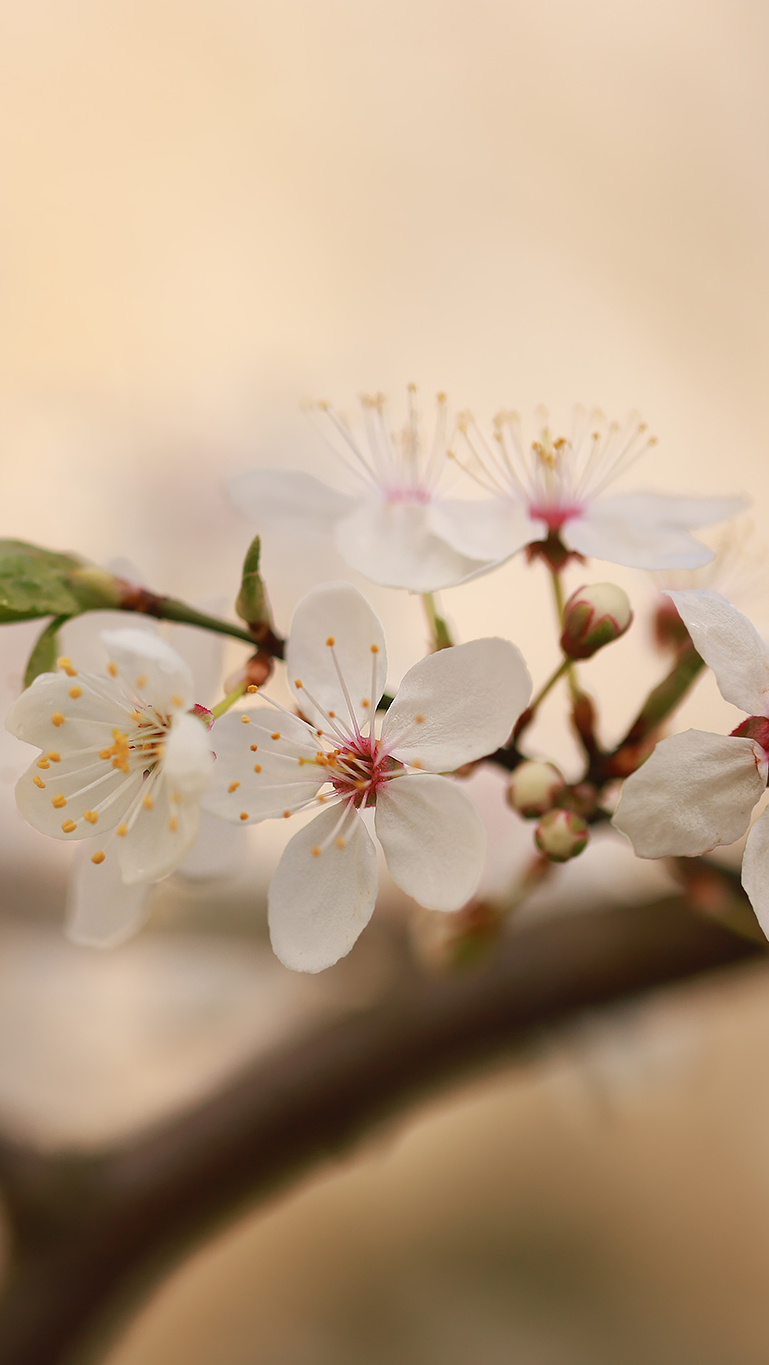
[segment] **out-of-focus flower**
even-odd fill
[[[452,517],[441,516],[446,501],[439,488],[447,473],[447,407],[445,395],[438,395],[436,423],[431,442],[424,439],[416,407],[414,386],[409,386],[409,413],[404,428],[392,432],[383,395],[362,398],[363,430],[357,433],[329,404],[314,405],[338,457],[356,481],[350,494],[335,490],[308,473],[293,469],[259,468],[234,477],[228,482],[228,491],[237,508],[260,529],[275,522],[332,531],[345,562],[375,583],[421,593],[454,585],[486,569],[491,556],[484,551],[468,556],[456,547],[451,536]]]
[[[689,530],[731,517],[746,505],[742,498],[680,497],[642,492],[606,496],[606,489],[653,444],[644,425],[634,415],[623,425],[607,422],[600,413],[575,410],[570,436],[554,438],[543,411],[538,437],[527,447],[517,412],[504,412],[495,417],[492,440],[488,440],[468,414],[460,420],[460,430],[470,451],[471,463],[466,468],[493,497],[441,507],[441,525],[446,538],[467,555],[503,561],[525,546],[556,533],[567,550],[631,567],[651,569],[693,567],[712,559],[712,552],[694,540]]]
[[[718,593],[706,590],[670,593],[697,650],[711,669],[724,699],[749,715],[728,737],[692,730],[662,740],[644,765],[626,780],[613,824],[629,837],[639,857],[699,856],[718,845],[733,843],[747,830],[753,808],[766,788],[769,769],[769,649],[749,620]],[[764,931],[769,932],[769,809],[756,820],[748,836],[742,866],[742,882]]]
[[[710,589],[719,593],[742,610],[753,604],[760,612],[765,610],[764,603],[769,549],[756,540],[754,522],[748,517],[741,517],[712,537],[710,544],[714,556],[708,563],[693,569],[655,571],[652,576],[660,593],[654,608],[653,627],[655,641],[660,648],[676,650],[688,642],[688,635],[675,606],[667,592]]]
[[[213,762],[206,718],[191,713],[194,704],[192,676],[185,662],[166,643],[147,631],[136,628],[102,632],[110,659],[107,676],[78,672],[67,657],[60,659],[58,672],[41,674],[15,703],[5,723],[13,734],[43,751],[16,786],[18,809],[34,828],[55,838],[71,841],[96,838],[90,862],[106,881],[102,889],[89,871],[69,930],[78,941],[108,944],[119,941],[135,929],[146,886],[168,875],[178,866],[198,835],[200,797],[211,777]],[[105,907],[103,922],[94,911],[96,899]]]
[[[589,840],[589,827],[583,819],[570,810],[560,809],[549,811],[540,821],[535,832],[535,841],[538,848],[550,861],[559,863],[568,861],[583,852]]]
[[[555,806],[565,787],[565,781],[558,769],[551,763],[532,760],[525,760],[511,774],[507,790],[507,799],[510,806],[526,819],[543,816]]]
[[[474,803],[458,786],[441,775],[482,757],[504,743],[530,695],[531,682],[520,652],[508,641],[496,638],[477,640],[432,654],[409,669],[376,737],[374,715],[386,681],[386,650],[381,624],[361,594],[347,584],[331,584],[311,591],[296,608],[287,649],[287,673],[305,719],[266,706],[230,714],[217,721],[215,774],[204,800],[205,808],[231,821],[254,822],[320,807],[320,813],[289,842],[274,877],[269,896],[269,922],[274,950],[287,967],[317,973],[348,953],[373,912],[378,883],[375,848],[359,812],[375,806],[375,828],[395,883],[424,906],[447,911],[459,909],[477,889],[485,854],[485,830]]]

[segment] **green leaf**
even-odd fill
[[[0,539],[0,624],[21,621],[49,615],[64,617],[78,614],[80,607],[78,600],[67,583],[67,575],[84,563],[78,556],[58,553],[21,541]]]
[[[29,657],[24,676],[24,688],[29,687],[36,677],[45,672],[50,672],[55,670],[59,649],[59,641],[58,632],[68,618],[60,616],[50,621],[44,628],[37,640]]]
[[[243,568],[241,587],[236,600],[236,612],[252,629],[257,637],[260,629],[272,630],[272,619],[266,590],[259,571],[260,551],[260,539],[257,535],[253,541],[246,555]]]

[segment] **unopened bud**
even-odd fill
[[[677,652],[689,643],[690,639],[688,631],[673,601],[668,597],[661,596],[655,607],[653,619],[653,633],[655,642],[660,649],[670,649]]]
[[[527,760],[521,763],[511,775],[507,791],[507,799],[510,806],[525,818],[537,818],[552,810],[565,786],[564,779],[556,767],[552,763]]]
[[[589,829],[585,821],[571,811],[560,809],[550,811],[540,822],[535,833],[535,841],[539,849],[551,862],[564,862],[579,855],[587,845],[589,837]]]
[[[572,659],[586,659],[591,657],[602,647],[621,637],[630,626],[633,616],[630,601],[623,589],[611,583],[600,583],[581,588],[570,597],[564,609],[564,627],[560,645],[565,655]]]

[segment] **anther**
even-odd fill
[[[245,714],[241,716],[241,723],[245,724],[250,723],[251,717]]]
[[[284,810],[283,813],[283,818],[289,818],[291,813],[290,810]]]
[[[78,685],[73,685],[69,690],[69,694],[70,698],[74,699],[78,699],[82,694],[82,688]]]
[[[254,764],[254,772],[257,773],[261,773],[262,771],[262,767],[260,764],[256,764],[255,766]]]
[[[332,720],[336,718],[336,714],[334,710],[329,710],[328,714],[330,719],[332,719]],[[322,734],[322,731],[318,731],[319,734]]]
[[[370,648],[370,652],[373,654],[379,654],[379,645],[373,644]]]
[[[335,839],[335,843],[336,847],[340,849],[344,849],[346,845],[346,840],[340,836]]]
[[[250,747],[251,752],[257,752],[258,750],[258,745],[253,743]]]
[[[118,837],[125,837],[128,832],[128,828],[125,823],[121,823],[116,829],[116,833]]]
[[[56,751],[48,751],[46,757],[53,762],[57,762],[61,761],[61,755]]]
[[[228,793],[231,794],[235,792],[239,787],[241,785],[239,781],[234,781],[229,784]]]
[[[41,757],[37,762],[36,766],[41,769],[46,770],[50,768],[50,763],[46,757]]]
[[[178,821],[176,817],[172,816],[168,822],[168,827],[171,832],[176,832],[178,828]]]
[[[137,677],[135,681],[135,685],[137,689],[141,689],[145,687],[147,683],[147,676],[144,674],[142,674]]]
[[[294,685],[297,690],[301,690],[302,688],[302,683],[300,679],[296,679],[294,683]]]
[[[98,816],[97,812],[88,810],[84,812],[84,819],[92,824],[96,824],[98,820]]]
[[[418,714],[414,716],[415,723],[419,724],[423,724],[425,720],[424,715]]]
[[[240,820],[243,821],[247,821],[249,818],[249,814],[246,812],[241,812],[240,815]]]
[[[76,829],[76,822],[71,819],[68,819],[62,823],[61,828],[64,833],[73,833]]]
[[[107,748],[99,751],[99,759],[106,760],[112,756],[112,752],[111,748]]]
[[[54,712],[51,717],[51,722],[56,728],[64,724],[65,719],[64,715],[60,712]]]
[[[52,804],[55,809],[60,809],[67,805],[66,798],[60,794],[52,797]]]
[[[109,662],[107,666],[107,670],[111,677],[116,678],[118,673],[117,667],[113,662]]]
[[[316,845],[311,848],[311,853],[313,857],[319,857],[321,853],[321,850],[319,846]]]
[[[172,704],[180,709],[183,705],[183,698],[178,694],[173,694],[171,698]]]
[[[281,736],[280,732],[275,732],[271,734],[271,739],[274,741],[280,740]]]
[[[36,786],[41,789],[45,789],[46,785],[45,783],[39,776],[35,775],[33,778],[33,781]]]
[[[246,689],[246,692],[250,694],[256,694],[258,691],[258,686],[254,684],[249,684]]]
[[[361,700],[361,705],[363,709],[369,709],[370,705],[370,700],[366,698]]]
[[[329,647],[334,647],[335,643],[335,637],[329,636],[326,641],[326,645]]]
[[[145,795],[142,803],[144,809],[149,811],[153,809],[154,805],[153,798],[149,795]]]
[[[102,863],[105,859],[105,855],[103,851],[99,851],[93,854],[91,859],[92,863],[98,865]]]

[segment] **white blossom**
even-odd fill
[[[229,714],[217,722],[215,774],[204,807],[231,821],[254,822],[316,808],[319,813],[289,841],[271,884],[268,916],[274,950],[288,968],[318,972],[348,953],[373,912],[377,891],[376,851],[360,812],[373,806],[376,832],[395,883],[427,908],[458,910],[475,891],[483,868],[486,833],[474,803],[455,783],[440,775],[487,755],[505,742],[530,696],[531,682],[520,652],[508,641],[497,638],[477,640],[429,655],[409,670],[376,735],[376,709],[385,687],[387,664],[382,626],[362,595],[349,585],[332,583],[311,591],[296,608],[287,649],[287,673],[304,718],[268,705]]]
[[[720,594],[707,590],[669,593],[700,655],[712,670],[723,698],[749,715],[728,737],[691,729],[661,741],[644,765],[626,780],[613,824],[629,837],[639,857],[658,858],[671,855],[698,856],[719,845],[732,843],[747,831],[753,808],[766,788],[769,771],[769,649],[750,621]],[[747,839],[742,867],[742,882],[764,931],[769,933],[769,809],[754,822]]]
[[[88,855],[79,861],[70,898],[70,936],[80,942],[107,946],[128,937],[140,923],[147,886],[177,869],[199,832],[200,797],[210,779],[214,763],[205,720],[191,712],[194,704],[192,676],[184,660],[162,640],[145,630],[133,628],[102,632],[109,659],[106,676],[76,670],[69,657],[59,659],[58,672],[41,674],[13,705],[5,723],[10,732],[42,751],[17,784],[16,797],[21,814],[40,832],[65,841],[89,840]]]
[[[410,386],[408,420],[401,430],[392,431],[383,395],[366,396],[362,400],[363,431],[356,431],[328,403],[314,406],[324,431],[353,482],[351,492],[337,491],[305,471],[262,467],[231,478],[227,489],[237,508],[252,520],[258,530],[275,523],[332,532],[345,563],[376,583],[422,593],[451,586],[488,569],[490,556],[483,550],[468,556],[455,546],[452,533],[444,534],[445,482],[451,471],[448,461],[447,405],[444,394],[438,396],[436,425],[430,441],[425,441],[415,405],[415,389]]]
[[[456,457],[492,497],[442,505],[438,524],[447,540],[468,556],[481,556],[501,562],[530,544],[555,532],[568,550],[635,568],[662,569],[697,566],[712,559],[712,551],[695,541],[689,531],[727,518],[746,506],[742,498],[682,497],[643,492],[607,495],[607,488],[653,444],[645,426],[634,415],[623,425],[607,423],[601,414],[575,409],[570,436],[554,438],[545,412],[540,411],[541,426],[537,437],[527,446],[518,413],[504,412],[495,417],[492,440],[487,439],[469,415],[460,418],[460,432],[465,442],[470,464],[464,464],[461,453]]]

